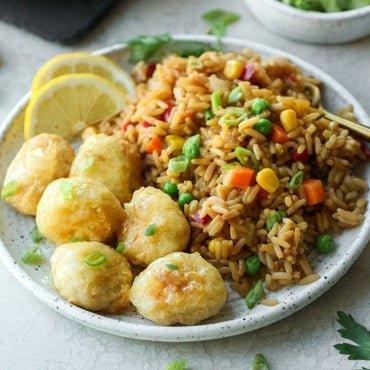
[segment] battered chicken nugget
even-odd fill
[[[135,146],[124,140],[120,136],[114,135],[110,136],[102,134],[89,136],[79,149],[76,157],[72,165],[70,176],[75,176],[91,178],[104,184],[122,203],[130,201],[132,196],[133,191],[140,187],[141,169],[141,161],[139,155]]]
[[[153,262],[141,273],[135,279],[130,294],[130,299],[141,315],[161,325],[169,325],[176,324],[193,325],[219,313],[227,299],[227,291],[219,271],[212,265],[202,258],[199,253],[188,254],[180,252],[175,252]]]
[[[118,199],[102,184],[98,182],[87,178],[74,177],[59,179],[54,181],[46,188],[37,208],[36,221],[38,228],[42,235],[58,244],[79,240],[80,241],[98,241],[103,242],[109,240],[121,225],[124,217],[124,212]]]
[[[128,298],[133,276],[131,272],[130,266],[124,256],[110,247],[98,242],[78,242],[74,243],[63,244],[56,249],[51,259],[51,273],[54,287],[66,300],[85,309],[95,311],[101,311],[114,314],[119,313],[130,303]]]
[[[35,215],[38,203],[47,185],[56,179],[67,176],[70,170],[71,164],[74,158],[74,151],[68,142],[62,137],[52,134],[40,134],[30,139],[24,143],[10,164],[7,170],[1,195],[6,201],[20,212],[29,215]]]
[[[185,217],[177,205],[169,196],[158,189],[151,187],[143,187],[133,193],[133,197],[130,203],[125,204],[126,217],[120,232],[117,238],[124,244],[125,248],[123,253],[128,259],[133,264],[145,266],[157,259],[175,251],[182,251],[185,249],[190,237],[190,227]]]

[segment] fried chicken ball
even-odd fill
[[[133,277],[130,266],[124,256],[110,247],[98,242],[78,242],[72,243],[64,244],[55,249],[54,253],[51,259],[51,273],[54,286],[63,298],[76,305],[91,311],[101,311],[113,314],[120,313],[129,303],[129,293]]]
[[[130,292],[130,300],[141,315],[161,325],[169,325],[176,324],[193,325],[219,313],[227,299],[227,291],[219,271],[212,265],[202,258],[199,253],[188,254],[181,252],[174,252],[153,262],[141,273],[135,279]]]
[[[58,244],[74,241],[98,241],[103,242],[109,240],[121,225],[124,217],[124,212],[120,203],[116,197],[102,184],[98,182],[87,178],[74,177],[59,179],[54,181],[46,188],[37,208],[36,221],[38,228],[42,235]]]
[[[135,146],[124,140],[119,136],[114,135],[110,136],[103,134],[89,136],[81,146],[72,165],[70,176],[87,177],[102,183],[123,203],[130,201],[132,196],[133,191],[140,187],[141,169],[141,163],[139,155]]]
[[[24,143],[8,167],[5,178],[1,197],[21,213],[29,215],[35,215],[38,203],[47,185],[57,178],[68,176],[72,162],[74,158],[74,151],[68,142],[63,138],[57,135],[51,134],[41,134],[33,137]]]
[[[124,207],[126,212],[125,220],[119,233],[118,239],[125,244],[124,254],[131,263],[138,265],[145,266],[157,259],[175,251],[183,251],[188,243],[190,235],[190,227],[185,217],[177,205],[169,196],[158,189],[151,187],[143,187],[133,193],[133,197],[130,203],[126,203]]]

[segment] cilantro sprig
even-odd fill
[[[341,311],[337,312],[338,316],[338,322],[343,328],[338,330],[342,338],[347,339],[357,344],[358,345],[354,345],[349,343],[342,343],[334,345],[334,346],[341,354],[348,355],[348,359],[353,360],[370,360],[370,331],[365,327],[356,322],[354,318],[349,314],[348,314]]]
[[[225,36],[228,26],[236,22],[241,18],[239,14],[227,11],[220,9],[216,9],[209,11],[202,15],[202,19],[208,24],[209,28],[209,33],[214,35],[218,38],[219,47],[221,42],[221,37]]]

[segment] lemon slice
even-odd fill
[[[122,110],[126,104],[126,94],[114,84],[106,79],[93,74],[69,74],[51,80],[35,92],[26,110],[25,116],[24,133],[26,141],[33,136],[43,133],[51,133],[59,135],[68,139],[76,135],[88,126],[93,125],[105,119],[112,117]]]
[[[57,77],[68,74],[79,73],[91,73],[105,78],[118,85],[133,99],[135,98],[135,84],[127,72],[126,72],[111,60],[105,57],[84,52],[71,53],[61,54],[51,59],[39,69],[34,78],[32,84],[32,94],[34,93],[49,81]]]

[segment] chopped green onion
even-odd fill
[[[236,162],[233,162],[226,164],[221,168],[227,171],[233,169],[237,167],[240,167],[240,163]]]
[[[204,117],[206,122],[207,122],[214,117],[214,115],[211,108],[209,108],[205,110],[204,113]]]
[[[251,365],[250,370],[270,370],[270,368],[267,361],[264,356],[260,353],[258,354],[256,354]]]
[[[222,106],[221,95],[221,94],[219,91],[216,91],[212,93],[211,97],[211,101],[212,111],[214,115]]]
[[[166,370],[186,370],[187,364],[187,360],[182,358],[183,359],[178,359],[173,361],[167,365]]]
[[[236,157],[243,166],[247,166],[248,162],[248,158],[252,160],[254,169],[258,169],[260,164],[255,155],[251,150],[244,148],[240,147],[236,147],[234,151]]]
[[[72,243],[81,242],[87,241],[83,238],[79,237],[74,237],[70,239],[71,244]]]
[[[179,173],[186,172],[189,166],[190,162],[190,161],[186,156],[182,155],[179,156],[174,158],[169,159],[168,168],[170,172]]]
[[[162,190],[162,191],[172,197],[177,197],[178,195],[178,188],[177,184],[171,182],[167,182],[163,185]]]
[[[155,224],[150,224],[150,226],[149,224],[145,230],[144,235],[147,236],[151,236],[155,234],[157,227],[157,225]]]
[[[286,216],[286,212],[282,210],[278,210],[280,211],[276,211],[269,216],[266,221],[266,226],[269,232],[271,230],[275,223],[279,223],[282,222],[283,218],[287,217]]]
[[[42,235],[39,231],[37,227],[38,226],[34,226],[34,227],[31,232],[31,237],[34,243],[38,244],[39,243],[43,240],[43,236]]]
[[[297,173],[292,176],[289,182],[288,187],[288,188],[292,190],[297,188],[298,186],[302,184],[304,176],[304,172],[302,171],[298,171]]]
[[[259,280],[249,291],[246,297],[245,296],[245,301],[248,308],[251,309],[263,298],[265,293],[262,280]]]
[[[260,120],[252,127],[256,130],[266,136],[269,135],[272,129],[272,124],[270,120],[266,118],[264,118]]]
[[[40,249],[38,248],[40,247],[33,247],[31,248],[30,248],[25,252],[21,258],[22,262],[26,264],[38,264],[42,263],[43,259],[44,259]]]
[[[84,261],[86,264],[92,267],[97,267],[102,265],[106,263],[107,259],[107,257],[101,253],[99,252],[93,252],[86,256],[86,257]]]
[[[194,196],[192,193],[183,193],[179,195],[178,203],[181,209],[183,209],[184,205],[189,203],[196,198]]]
[[[11,180],[10,182],[3,186],[2,190],[1,191],[1,198],[4,199],[5,199],[16,194],[17,190],[17,181],[15,180]]]
[[[73,200],[73,185],[71,181],[69,180],[64,180],[60,182],[59,188],[62,193],[63,197],[63,199],[67,201],[72,200]]]
[[[231,109],[227,109],[223,116],[220,118],[219,123],[230,127],[239,125],[240,123],[248,117],[247,112],[242,108],[229,108]]]
[[[116,248],[116,251],[122,253],[124,252],[122,251],[124,251],[126,247],[124,242],[120,241],[122,242],[119,242]]]
[[[90,155],[86,157],[85,157],[83,161],[81,161],[80,166],[79,165],[81,171],[84,172],[86,171],[93,166],[94,162],[95,161],[94,156]]]
[[[230,93],[228,99],[228,103],[230,104],[234,104],[241,100],[244,94],[244,88],[241,86],[236,86]]]
[[[178,266],[176,264],[172,263],[169,263],[165,265],[167,268],[168,269],[171,271],[174,271],[178,270]]]
[[[197,158],[200,156],[200,135],[198,134],[188,138],[185,142],[183,146],[182,151],[186,158],[190,159],[189,160]]]
[[[251,104],[251,110],[254,115],[256,115],[260,114],[271,106],[270,105],[265,99],[255,99]]]
[[[131,53],[129,61],[131,63],[136,63],[142,60],[146,61],[150,58],[163,46],[172,42],[172,37],[167,33],[163,34],[151,36],[149,35],[141,35],[136,37],[132,39],[127,42]]]

